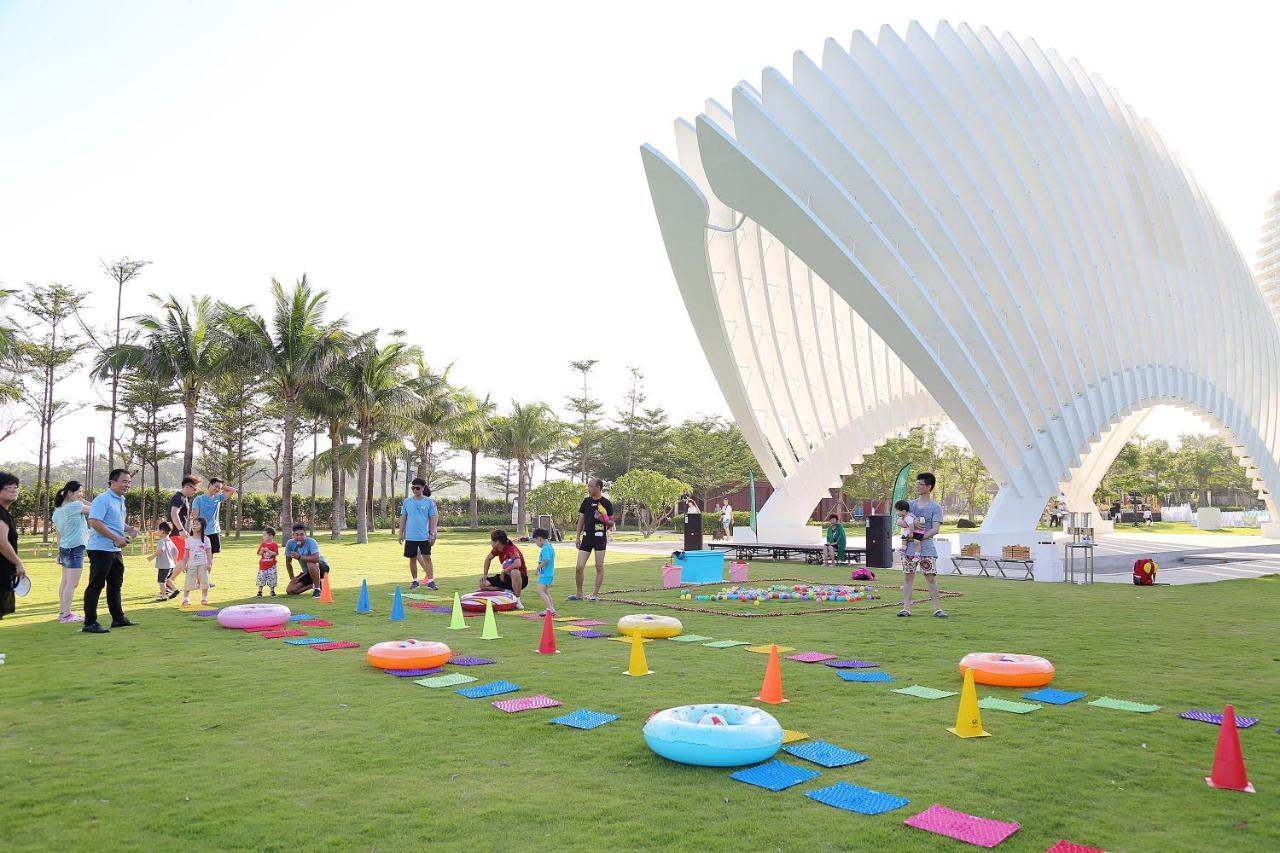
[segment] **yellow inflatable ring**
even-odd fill
[[[1021,654],[995,653],[973,653],[963,657],[958,666],[962,676],[967,669],[973,669],[975,683],[995,686],[1016,687],[1038,687],[1048,685],[1056,672],[1050,661],[1041,657]]]
[[[367,660],[373,667],[388,670],[428,669],[444,665],[452,656],[452,650],[444,643],[419,641],[414,638],[403,641],[392,641],[375,644],[367,650]]]
[[[637,633],[643,638],[669,638],[679,635],[683,629],[682,622],[672,617],[647,614],[634,614],[620,618],[618,622],[618,630],[625,636],[630,636]]]

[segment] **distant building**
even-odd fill
[[[1265,300],[1275,316],[1280,322],[1280,190],[1270,196],[1269,205],[1264,216],[1259,250],[1257,255],[1256,278]]]

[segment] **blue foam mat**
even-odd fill
[[[910,803],[907,798],[876,791],[841,781],[831,786],[806,792],[806,796],[818,802],[837,808],[867,815],[876,815],[902,807]]]
[[[1064,705],[1083,698],[1088,694],[1081,692],[1064,691],[1052,688],[1043,688],[1034,692],[1023,694],[1023,698],[1038,702],[1042,702],[1055,705]]]
[[[774,791],[779,791],[822,775],[820,772],[774,760],[750,768],[734,772],[730,777],[735,780]]]
[[[784,751],[799,758],[830,768],[853,764],[868,760],[869,756],[839,747],[821,740],[817,740],[796,745],[783,747]]]
[[[329,643],[334,641],[327,638],[319,637],[303,637],[299,638],[286,639],[282,642],[292,645],[301,646],[305,646]]]
[[[880,671],[838,670],[836,674],[842,679],[851,682],[871,683],[882,682],[894,682],[895,680],[892,676],[887,673]]]
[[[303,613],[290,616],[287,621],[294,622],[309,620],[313,620],[321,618],[310,614]]]
[[[568,714],[551,719],[549,723],[585,730],[593,729],[619,719],[619,715],[596,712],[585,709],[580,709]]]
[[[483,698],[521,690],[520,686],[502,679],[489,683],[462,688],[458,688],[455,692],[468,698]]]

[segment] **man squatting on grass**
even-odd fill
[[[910,504],[909,511],[916,521],[913,537],[918,543],[916,554],[911,556],[904,555],[903,608],[897,616],[908,618],[911,614],[912,596],[916,569],[924,574],[933,604],[935,617],[946,619],[947,615],[940,607],[936,564],[938,555],[934,538],[940,531],[943,516],[941,506],[931,498],[936,482],[934,474],[925,471],[916,478],[917,499]]]
[[[496,528],[491,534],[491,547],[484,560],[480,588],[486,590],[509,590],[515,595],[518,609],[523,609],[523,603],[520,597],[522,591],[528,583],[528,570],[521,551],[509,538],[506,532]],[[490,566],[495,557],[500,561],[501,570],[496,574],[490,575]]]

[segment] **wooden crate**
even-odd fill
[[[981,557],[981,546],[975,542],[962,546],[961,551],[961,556],[968,557]]]
[[[1011,560],[1031,560],[1030,547],[1022,545],[1011,545],[1002,547],[1002,559]]]

